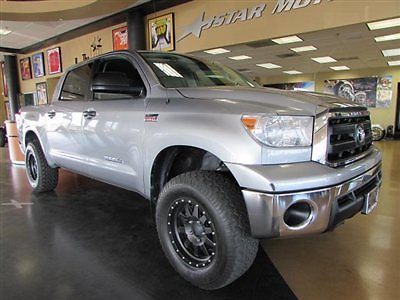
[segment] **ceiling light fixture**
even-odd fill
[[[393,34],[389,35],[379,36],[374,38],[376,42],[380,42],[391,41],[400,39],[400,33],[396,33],[398,34]]]
[[[329,63],[337,62],[337,60],[331,57],[327,56],[325,57],[320,57],[310,58],[313,60],[317,62],[322,64]]]
[[[229,57],[229,59],[236,60],[243,60],[252,59],[252,57],[245,55],[238,55],[240,56],[235,56]]]
[[[230,50],[222,48],[216,48],[214,49],[206,50],[203,52],[214,55],[220,54],[232,52]]]
[[[290,75],[296,75],[303,74],[302,72],[295,70],[291,70],[287,71],[284,71],[282,72]]]
[[[370,30],[376,30],[400,26],[400,18],[395,18],[393,19],[392,19],[380,21],[368,23],[367,24]]]
[[[386,57],[396,56],[400,56],[400,48],[396,48],[398,49],[392,49],[382,50],[382,54]]]
[[[291,50],[297,53],[302,52],[313,51],[317,50],[317,48],[313,46],[303,46],[301,47],[291,48]]]
[[[257,66],[262,67],[268,69],[273,69],[282,68],[281,66],[271,63],[264,63],[262,64],[257,64]]]
[[[0,28],[0,35],[4,35],[3,36],[10,34],[12,31],[6,28],[2,29],[4,28]]]
[[[278,44],[286,44],[298,42],[302,42],[303,41],[300,37],[296,36],[287,36],[289,37],[285,37],[274,39],[272,39],[272,41]]]
[[[341,71],[350,70],[350,68],[346,66],[334,66],[329,68],[332,68],[330,69],[337,71]]]
[[[388,64],[390,66],[400,66],[400,60],[396,60],[398,61],[389,61]]]

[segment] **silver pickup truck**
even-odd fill
[[[282,91],[263,88],[240,74],[224,66],[187,56],[169,53],[123,51],[106,54],[71,67],[60,80],[50,105],[23,108],[18,123],[21,144],[26,158],[26,169],[30,184],[36,192],[47,192],[57,187],[59,167],[141,194],[154,205],[157,230],[162,247],[170,263],[186,280],[204,289],[218,289],[234,281],[251,266],[258,248],[258,239],[292,237],[329,231],[345,220],[360,212],[367,214],[376,206],[381,182],[381,154],[372,144],[370,116],[366,109],[346,100],[324,94]]]

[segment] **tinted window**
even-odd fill
[[[90,81],[91,71],[93,64],[91,63],[86,65],[79,67],[69,72],[65,80],[61,93],[61,100],[68,101],[83,101],[87,100],[90,91],[89,86],[90,88]]]
[[[237,72],[216,62],[210,62],[192,57],[169,53],[147,52],[140,53],[150,66],[151,67],[163,86],[170,88],[189,87],[229,86],[239,86],[254,87],[259,85]]]
[[[112,73],[115,72],[120,73],[124,73],[132,84],[132,86],[136,86],[145,87],[141,77],[139,73],[133,64],[129,60],[122,58],[111,58],[101,62],[98,72],[108,72]],[[119,94],[111,93],[94,93],[94,100],[115,100],[130,99],[136,95]]]

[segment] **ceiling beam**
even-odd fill
[[[10,48],[4,47],[0,47],[0,52],[14,54],[19,54],[21,50],[20,49]]]

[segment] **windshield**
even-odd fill
[[[162,85],[168,88],[197,87],[228,86],[237,86],[254,87],[258,86],[255,82],[251,81],[241,74],[216,62],[209,62],[191,57],[169,53],[147,52],[139,53],[148,63],[155,73]]]

